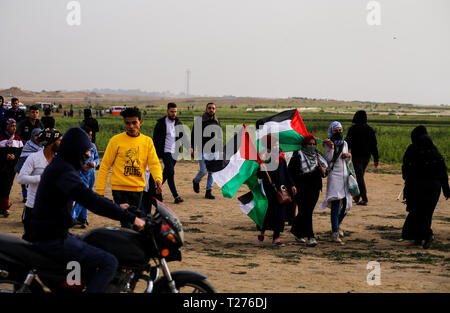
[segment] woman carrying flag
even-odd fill
[[[265,230],[273,230],[273,238],[272,243],[274,246],[283,247],[284,243],[280,239],[280,233],[284,231],[284,227],[286,219],[287,203],[281,204],[277,197],[277,192],[282,189],[285,188],[295,196],[297,191],[292,178],[289,173],[286,161],[279,145],[278,139],[275,136],[267,135],[262,138],[262,144],[266,149],[262,156],[263,163],[258,172],[258,178],[262,179],[263,188],[268,200],[268,207],[264,221],[263,227],[257,226],[259,243],[263,243]]]

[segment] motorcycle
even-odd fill
[[[103,227],[90,230],[80,236],[82,240],[94,246],[109,252],[116,256],[119,262],[118,270],[106,289],[105,293],[132,293],[142,287],[144,293],[176,293],[180,292],[215,293],[214,287],[206,280],[207,276],[193,271],[170,271],[167,263],[173,261],[181,261],[181,249],[184,241],[183,226],[175,213],[161,202],[155,199],[156,203],[156,213],[142,217],[146,222],[144,229],[139,232],[132,229],[113,227]],[[0,234],[0,293],[5,292],[9,293],[82,292],[93,273],[81,272],[79,280],[70,279],[72,267],[67,264],[61,264],[40,253],[31,243],[16,237]],[[131,206],[129,210],[141,217],[140,211]]]

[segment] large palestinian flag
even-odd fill
[[[281,150],[285,152],[294,151],[301,149],[301,144],[304,137],[313,134],[308,133],[301,117],[297,109],[284,111],[278,114],[260,119],[256,123],[256,135],[258,151],[261,151],[261,140],[265,135],[270,134],[278,137]],[[322,138],[313,135],[317,140],[319,142],[323,142]]]
[[[241,185],[245,184],[249,187],[252,199],[249,200],[245,208],[241,205],[241,209],[261,227],[267,210],[267,198],[261,192],[257,178],[257,173],[261,160],[255,146],[245,125],[239,131],[225,146],[223,152],[223,156],[221,160],[205,161],[208,171],[211,172],[215,183],[222,189],[223,196],[229,198],[233,197]]]

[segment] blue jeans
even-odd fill
[[[81,267],[81,275],[86,272],[91,273],[91,272],[95,273],[88,283],[86,292],[90,293],[103,292],[116,273],[118,266],[118,261],[116,257],[110,253],[88,244],[80,239],[77,235],[68,233],[67,237],[59,239],[46,241],[39,241],[34,243],[35,247],[51,258],[59,262],[67,262],[76,261],[80,263]]]
[[[199,160],[200,169],[196,175],[194,179],[194,183],[199,183],[203,177],[207,174],[208,174],[207,181],[206,190],[212,190],[213,184],[213,180],[212,173],[207,171],[206,164],[205,160],[217,160],[218,158],[218,153],[216,152],[214,153],[206,153],[202,154],[202,158],[203,159]]]
[[[341,204],[341,200],[335,200],[331,202],[331,218],[332,232],[338,232],[339,230],[339,226],[343,220],[346,215],[345,210],[346,212],[345,206],[346,208],[346,198],[345,198],[343,199],[342,200],[342,207]]]
[[[92,189],[94,185],[95,181],[95,174],[94,169],[90,169],[87,171],[80,171],[80,178],[87,188]],[[80,217],[84,219],[88,218],[87,217],[87,209],[79,204],[77,203],[76,203],[73,209],[72,214],[72,218],[76,219]]]

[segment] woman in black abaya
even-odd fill
[[[450,190],[448,179],[447,168],[444,159],[428,135],[426,128],[423,126],[418,126],[412,131],[411,136],[412,143],[407,149],[403,158],[402,175],[405,181],[404,194],[404,199],[406,200],[408,215],[405,221],[402,231],[402,238],[408,240],[414,240],[415,244],[420,245],[424,240],[423,247],[425,249],[430,247],[434,237],[431,227],[434,210],[438,202],[442,188],[444,196],[448,199],[450,196]]]

